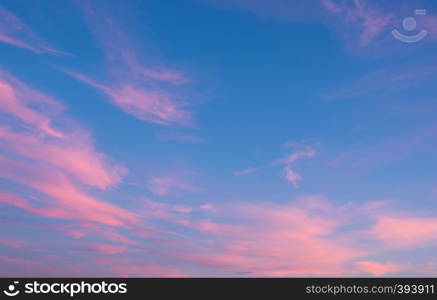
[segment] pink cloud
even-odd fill
[[[437,231],[434,218],[397,218],[382,214],[377,215],[377,223],[369,230],[353,231],[358,237],[343,232],[342,227],[353,224],[348,218],[349,214],[361,216],[356,210],[346,214],[342,209],[322,200],[311,197],[301,202],[277,205],[267,204],[242,204],[205,206],[201,209],[180,205],[171,205],[150,201],[143,201],[144,208],[133,213],[90,195],[87,186],[103,190],[121,183],[125,170],[96,150],[88,133],[67,116],[57,101],[34,91],[11,77],[4,76],[1,96],[9,101],[5,107],[0,109],[1,113],[14,118],[13,122],[2,121],[0,137],[5,143],[0,144],[0,177],[32,189],[39,196],[0,194],[0,202],[21,208],[39,216],[77,221],[79,226],[63,231],[77,237],[82,237],[82,233],[99,237],[117,245],[98,243],[84,246],[99,253],[108,254],[121,254],[139,250],[128,246],[139,246],[139,242],[130,238],[129,234],[147,239],[160,248],[161,255],[202,266],[230,272],[243,270],[266,276],[294,276],[306,274],[331,275],[349,274],[356,271],[349,266],[356,265],[362,271],[377,275],[401,271],[400,265],[374,263],[371,256],[390,247],[405,249],[434,245]],[[186,177],[184,173],[170,173],[163,176],[152,177],[147,184],[157,196],[197,190]],[[292,152],[278,163],[293,172],[294,165],[301,159],[315,157],[315,151],[306,147],[302,150]],[[186,234],[162,226],[155,232],[146,227],[143,218],[171,222],[195,233]],[[362,237],[372,237],[372,244],[379,242],[378,247],[371,250],[358,244]],[[132,267],[124,269],[125,274],[140,274],[141,270]],[[410,228],[421,228],[406,240],[403,236]],[[46,109],[34,108],[41,100]],[[193,211],[197,213],[204,211],[202,216],[191,217]],[[149,271],[164,275],[158,267]],[[292,173],[291,181],[297,181],[296,173]],[[126,235],[117,229],[130,231]],[[199,243],[198,235],[205,237]],[[112,268],[122,270],[119,264]]]
[[[10,12],[0,7],[0,42],[2,42],[10,45],[28,50],[38,54],[46,53],[59,55],[64,53],[51,47],[50,45],[37,35],[33,33],[32,29],[16,16]]]
[[[417,3],[413,5],[411,1],[402,0],[394,2],[386,1],[351,0],[328,0],[308,1],[296,0],[292,1],[282,0],[272,0],[268,1],[258,0],[197,0],[198,2],[210,5],[217,8],[249,12],[260,18],[282,22],[300,22],[303,26],[311,22],[320,23],[331,30],[345,42],[347,48],[355,54],[371,49],[364,54],[372,56],[383,54],[393,56],[393,48],[398,52],[406,51],[398,47],[403,45],[392,36],[391,31],[396,28],[401,29],[403,17],[414,16],[414,11],[417,7]],[[426,16],[417,18],[419,28],[423,28],[429,32],[424,42],[428,40],[432,42],[437,38],[437,17],[429,8]]]
[[[57,227],[53,228],[49,228],[52,230],[59,231],[59,232],[63,232],[74,237],[74,238],[79,239],[86,236],[88,234],[84,232],[79,230],[71,229],[67,228],[63,228],[59,226]]]
[[[135,241],[116,231],[116,229],[109,227],[91,223],[84,223],[80,225],[85,229],[90,231],[89,235],[94,235],[100,237],[102,237],[111,242],[121,244],[133,246],[139,246],[140,244],[139,242]]]
[[[212,274],[220,270],[229,274],[245,274],[249,276],[339,276],[369,273],[374,276],[384,276],[410,270],[413,265],[409,262],[376,262],[374,258],[394,250],[416,249],[422,247],[432,247],[435,235],[430,220],[421,218],[404,225],[414,229],[427,224],[428,229],[419,230],[417,239],[412,233],[414,241],[407,239],[405,243],[397,244],[397,240],[409,233],[398,223],[387,226],[372,225],[373,218],[380,220],[395,210],[389,202],[368,202],[361,205],[347,204],[343,206],[337,206],[319,197],[305,197],[294,203],[280,205],[239,203],[227,206],[223,205],[208,213],[208,218],[198,220],[170,218],[165,219],[198,231],[202,233],[202,247],[189,243],[181,248],[175,243],[175,250],[162,252],[167,257],[188,262],[211,270]],[[417,263],[416,268],[424,267]],[[212,234],[214,243],[210,244]],[[362,224],[353,230],[356,224]],[[367,229],[363,230],[364,221]],[[164,211],[170,207],[163,206]]]
[[[356,263],[359,268],[360,269],[375,276],[381,276],[392,273],[398,272],[403,270],[406,269],[407,265],[401,264],[381,263],[369,261],[360,261]]]
[[[130,252],[139,251],[137,250],[131,249],[123,246],[119,246],[103,244],[91,244],[93,245],[89,245],[89,247],[90,249],[98,252],[104,254],[112,255],[117,254],[129,253]]]
[[[30,213],[45,217],[70,220],[94,222],[100,223],[111,226],[116,226],[127,227],[131,223],[139,221],[133,214],[115,206],[94,199],[76,190],[70,190],[72,186],[61,186],[56,187],[48,186],[46,191],[42,186],[41,191],[54,198],[46,199],[46,206],[39,206],[33,205],[27,200],[12,195],[4,194],[0,194],[0,202],[15,206],[25,210]],[[34,186],[38,189],[40,187]]]
[[[292,184],[295,188],[299,187],[299,182],[303,179],[301,175],[297,173],[294,169],[293,164],[300,160],[304,158],[311,158],[316,156],[315,150],[308,146],[304,145],[303,146],[303,150],[295,151],[283,158],[273,163],[273,165],[284,165],[283,169],[284,179]],[[302,148],[302,145],[294,143],[286,143],[286,147],[298,148]]]
[[[98,262],[108,267],[105,273],[111,276],[122,277],[149,277],[172,278],[180,278],[191,277],[189,273],[182,268],[171,264],[160,264],[150,261],[149,263],[147,259],[136,260],[125,256],[126,257],[117,257],[117,259],[111,257],[99,258]]]
[[[174,195],[178,195],[182,193],[192,193],[201,191],[193,182],[193,178],[197,175],[191,172],[181,171],[174,170],[173,174],[169,174],[152,178],[148,180],[146,187],[154,194],[160,196]]]
[[[222,224],[215,221],[206,220],[193,227],[201,231],[218,235],[214,248],[209,251],[193,251],[194,253],[172,254],[180,259],[229,272],[246,271],[251,272],[255,275],[276,276],[288,276],[309,274],[330,275],[336,275],[348,273],[348,265],[351,261],[370,254],[366,251],[355,247],[353,241],[342,236],[338,229],[344,222],[336,212],[336,208],[326,204],[321,200],[307,198],[301,204],[279,205],[240,204],[227,208],[223,208],[216,214],[229,220],[234,217],[238,219],[238,225]]]
[[[30,212],[41,216],[67,219],[72,220],[93,221],[114,226],[124,226],[137,220],[134,215],[113,205],[96,199],[86,193],[85,186],[92,186],[102,189],[119,184],[126,169],[111,161],[104,155],[96,151],[91,140],[89,133],[82,128],[63,111],[63,106],[57,101],[39,92],[32,89],[5,72],[0,72],[0,101],[7,104],[0,106],[0,113],[7,116],[0,127],[0,139],[5,142],[0,145],[2,152],[0,156],[0,177],[4,178],[34,189],[42,193],[39,203],[33,198],[31,202],[23,197],[7,195],[1,197],[2,202],[17,206]]]
[[[58,270],[49,266],[45,266],[38,262],[28,259],[11,257],[3,255],[0,255],[0,264],[2,271],[2,276],[6,276],[8,274],[11,276],[17,276],[17,268],[22,271],[18,274],[29,274],[29,270],[33,270],[34,274],[52,274]],[[8,271],[10,270],[9,266],[13,266],[14,271]]]
[[[188,83],[190,80],[181,72],[177,70],[172,70],[161,66],[156,68],[157,69],[148,68],[141,64],[138,60],[137,53],[131,48],[123,47],[119,47],[112,50],[118,53],[122,58],[123,63],[130,68],[134,72],[134,76],[139,77],[148,82],[156,86],[156,81],[174,85],[178,85]],[[117,35],[120,40],[126,40],[128,43],[128,38],[122,30],[121,25],[116,23],[115,21],[112,21],[110,26],[113,28],[116,28]],[[106,45],[110,45],[113,46],[113,44],[107,44],[107,36],[100,35],[98,39],[104,40]],[[103,49],[109,57],[115,53],[110,52],[108,48]]]
[[[321,2],[323,5],[329,12],[334,13],[341,13],[343,10],[344,9],[337,4],[332,1],[328,0],[321,0]]]
[[[167,228],[153,225],[153,221],[163,221],[175,224],[179,226],[195,228],[195,222],[190,214],[201,210],[201,208],[197,208],[192,206],[176,205],[144,199],[138,203],[141,204],[136,208],[138,215],[150,221],[149,229],[142,228],[141,230],[136,230],[135,234],[145,238],[149,238],[158,233],[163,233],[165,234],[170,233],[173,235],[178,235],[180,234],[172,230],[171,233]]]
[[[423,28],[427,30],[431,39],[434,40],[437,38],[437,15],[435,14],[430,13],[430,11],[427,11],[427,16],[422,19],[421,19],[419,24],[423,24]]]
[[[296,152],[294,152],[290,154],[279,162],[279,163],[286,164],[291,164],[303,158],[310,158],[315,156],[316,154],[316,152],[311,148],[307,146],[306,146],[304,150]]]
[[[370,274],[374,276],[393,275],[414,268],[421,272],[428,272],[425,265],[419,263],[413,264],[403,261],[381,262],[380,255],[388,255],[394,252],[434,246],[432,222],[435,218],[408,217],[399,215],[389,201],[385,201],[338,205],[328,201],[320,196],[308,196],[295,201],[281,204],[237,202],[216,204],[213,209],[204,209],[200,206],[184,206],[146,200],[138,201],[135,215],[151,223],[134,223],[130,228],[118,228],[94,222],[81,222],[68,228],[87,233],[87,239],[70,240],[74,253],[86,253],[84,263],[76,267],[85,275],[98,275],[177,277],[189,274],[193,276],[212,276],[216,274],[254,276],[344,276]],[[432,229],[419,230],[418,235],[404,243],[395,242],[409,233],[403,229],[410,227],[416,229],[427,226]],[[146,255],[130,255],[146,251],[138,238],[145,239],[148,245]],[[148,262],[162,259],[170,265],[156,265]],[[19,199],[12,199],[16,206],[27,205]],[[100,256],[95,260],[94,253],[106,254],[107,260]],[[0,200],[7,203],[3,195]],[[117,260],[111,259],[116,254]],[[159,221],[159,226],[153,221]]]
[[[176,101],[172,95],[162,90],[154,90],[146,89],[133,85],[124,85],[108,92],[115,104],[121,108],[124,111],[135,116],[143,121],[155,123],[164,125],[169,124],[174,124],[187,125],[192,122],[191,113],[183,108],[186,105],[182,102]]]
[[[94,239],[104,240],[111,242],[115,244],[135,246],[140,246],[140,243],[128,237],[123,233],[118,232],[116,228],[109,226],[95,223],[87,222],[80,222],[73,226],[63,225],[59,225],[55,227],[50,226],[46,227],[50,230],[62,232],[74,237],[75,239],[80,239],[87,236],[87,240]],[[130,230],[128,233],[131,234]]]
[[[400,217],[380,216],[374,226],[368,231],[375,237],[390,247],[399,248],[411,248],[424,247],[432,245],[437,245],[437,218]]]
[[[218,7],[242,11],[248,11],[263,19],[269,19],[284,22],[318,22],[335,31],[351,45],[355,48],[365,48],[369,46],[378,39],[378,42],[384,38],[382,33],[388,33],[392,28],[393,13],[398,7],[389,7],[385,2],[383,4],[360,0],[343,0],[295,1],[273,0],[269,1],[255,0],[239,0],[235,1],[225,0],[220,1],[216,0],[197,0],[200,2],[209,4]]]
[[[342,1],[322,0],[321,2],[326,9],[331,13],[339,16],[342,20],[342,22],[348,25],[356,26],[360,32],[359,37],[358,46],[365,47],[376,37],[388,27],[394,15],[381,12],[377,7],[371,5],[367,2],[361,0],[347,1]]]
[[[433,274],[437,274],[437,259],[434,257],[433,256],[430,260],[425,263],[422,269],[422,272],[424,272],[424,274],[432,274],[432,276],[436,276]]]
[[[63,110],[63,106],[51,98],[43,94],[29,88],[6,72],[0,70],[0,104],[1,102],[0,112],[11,115],[23,122],[29,125],[35,126],[43,133],[56,138],[62,138],[64,134],[53,128],[49,117],[58,114]],[[30,106],[35,106],[35,108],[30,108]],[[42,112],[44,109],[45,113]]]
[[[72,72],[67,73],[104,93],[109,101],[126,113],[146,122],[162,125],[192,126],[194,122],[192,112],[187,108],[193,104],[186,100],[179,92],[175,91],[175,86],[189,82],[181,72],[160,67],[147,67],[139,62],[138,55],[142,50],[135,50],[136,47],[116,20],[116,16],[103,7],[95,7],[90,3],[82,3],[83,10],[88,24],[100,43],[107,59],[109,67],[108,73],[111,79],[106,82],[94,80],[83,75]]]
[[[188,206],[186,206],[176,205],[175,207],[174,205],[174,210],[181,213],[189,213],[193,211],[193,208],[192,208]]]
[[[25,248],[37,246],[38,244],[21,240],[4,238],[0,238],[0,244],[2,244],[6,245],[10,247],[17,248]]]
[[[107,164],[105,155],[96,152],[87,134],[86,133],[76,132],[72,134],[68,138],[58,139],[45,139],[38,136],[27,134],[21,134],[10,130],[6,127],[0,127],[0,138],[9,143],[3,147],[12,152],[37,161],[46,163],[63,171],[83,184],[94,186],[104,189],[112,185],[116,185],[121,182],[121,177],[125,172],[124,168],[115,164]]]
[[[284,170],[284,179],[289,182],[293,184],[293,186],[297,188],[299,185],[299,180],[300,182],[303,178],[293,170],[289,167],[285,167]]]
[[[146,87],[133,83],[118,83],[107,85],[101,83],[97,83],[90,79],[82,75],[68,72],[72,76],[96,88],[108,96],[111,102],[125,112],[134,116],[143,121],[163,125],[189,125],[193,122],[191,112],[184,108],[189,105],[185,101],[177,99],[175,95],[162,89]]]
[[[46,206],[38,206],[32,205],[29,201],[6,195],[0,196],[0,202],[11,204],[26,210],[32,213],[47,217],[75,220],[92,221],[114,226],[127,226],[128,223],[135,222],[137,219],[134,215],[122,209],[110,204],[97,200],[86,194],[63,174],[57,170],[45,167],[39,164],[22,162],[12,160],[0,156],[0,163],[5,169],[0,170],[0,176],[5,178],[33,188],[50,197],[44,201]]]
[[[199,231],[218,235],[228,235],[233,234],[240,233],[245,230],[243,226],[242,226],[230,224],[218,223],[207,220],[201,220],[201,221],[193,223],[194,224],[185,224],[189,227],[194,228]]]

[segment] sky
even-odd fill
[[[262,0],[68,0],[50,1],[0,0],[0,276],[11,277],[303,277],[437,276],[437,120],[437,4],[430,1],[316,0],[312,1]]]

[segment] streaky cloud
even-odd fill
[[[103,49],[108,65],[107,73],[109,80],[97,80],[76,72],[67,71],[67,73],[104,93],[107,99],[123,111],[145,122],[167,126],[182,126],[186,127],[194,125],[193,112],[188,108],[194,104],[187,100],[177,88],[177,86],[190,82],[181,72],[162,67],[146,66],[140,62],[136,45],[124,31],[121,24],[116,20],[116,16],[107,9],[103,9],[88,2],[80,2],[88,25]]]
[[[116,206],[94,198],[86,192],[86,186],[91,186],[103,189],[118,185],[126,171],[121,165],[112,162],[103,154],[96,151],[90,138],[90,134],[71,118],[66,115],[61,104],[57,101],[28,87],[23,82],[2,71],[0,79],[0,102],[5,103],[0,108],[0,113],[7,117],[2,120],[0,128],[0,137],[3,142],[0,146],[2,153],[0,157],[0,177],[31,188],[43,194],[38,196],[40,202],[33,198],[28,200],[24,195],[1,194],[1,202],[16,206],[35,214],[46,217],[72,220],[91,221],[116,226],[124,226],[137,220],[134,215]]]
[[[40,37],[34,33],[32,29],[27,25],[19,18],[10,12],[0,6],[0,42],[8,44],[16,47],[21,48],[28,50],[37,54],[42,54],[65,55],[66,53],[56,49],[51,46],[45,41]]]

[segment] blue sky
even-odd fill
[[[435,276],[437,231],[435,153],[437,126],[435,119],[437,70],[434,66],[437,39],[436,6],[428,1],[270,1],[228,0],[116,1],[41,1],[33,2],[2,0],[0,4],[0,102],[0,223],[0,274],[23,276],[241,276],[298,276]],[[406,35],[416,35],[423,29],[428,33],[421,41],[405,43],[391,35],[394,29]],[[417,27],[409,32],[401,25],[406,16],[416,19]],[[426,15],[415,15],[415,9],[426,9]]]

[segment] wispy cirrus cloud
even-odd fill
[[[181,193],[189,193],[198,192],[202,190],[193,183],[193,179],[196,175],[191,172],[181,171],[175,171],[175,172],[161,176],[158,176],[151,178],[147,181],[146,187],[154,194],[160,196],[173,195],[177,195]]]
[[[99,42],[107,60],[108,66],[107,72],[109,79],[105,81],[94,79],[76,72],[67,72],[74,77],[104,93],[107,99],[126,113],[130,114],[143,121],[155,124],[169,126],[192,126],[194,122],[193,114],[190,108],[194,103],[189,101],[178,91],[177,87],[190,81],[181,72],[158,66],[147,66],[140,61],[138,53],[141,52],[125,31],[115,15],[105,8],[95,6],[95,3],[81,2],[82,7],[87,23]]]
[[[27,25],[19,18],[10,12],[0,6],[0,42],[8,44],[16,47],[25,49],[33,52],[37,54],[47,54],[64,55],[65,53],[56,49],[51,46],[45,41],[40,37],[34,33],[32,29]]]
[[[328,12],[336,16],[341,20],[340,22],[347,24],[345,25],[355,26],[359,33],[358,44],[361,48],[370,45],[368,44],[385,30],[387,31],[388,27],[393,17],[393,14],[381,11],[377,6],[366,1],[361,0],[343,1],[321,0],[321,2]]]
[[[101,244],[92,244],[88,246],[89,250],[98,252],[98,253],[111,255],[127,253],[131,252],[140,251],[138,250],[134,250],[134,249],[122,246],[115,245]]]
[[[300,160],[307,158],[312,158],[316,156],[316,151],[305,143],[286,142],[285,147],[290,153],[284,157],[270,163],[270,166],[282,166],[282,170],[283,178],[287,181],[291,183],[295,188],[299,187],[299,182],[304,178],[294,170],[294,165]],[[235,176],[240,176],[252,174],[261,170],[261,167],[252,167],[252,166],[245,169],[233,171],[232,174]]]
[[[4,238],[0,238],[0,244],[6,245],[10,247],[17,248],[22,248],[33,247],[38,246],[38,244],[33,242],[23,241],[25,240],[14,239]]]
[[[50,227],[47,229],[65,233],[77,239],[87,236],[87,233],[83,231],[72,228],[59,226],[55,226],[57,227]]]
[[[344,42],[345,46],[356,53],[356,49],[361,53],[367,49],[373,50],[365,52],[368,56],[377,56],[383,53],[387,55],[394,56],[393,51],[385,51],[385,46],[398,49],[400,53],[404,52],[397,46],[403,45],[392,36],[391,31],[398,28],[402,30],[402,21],[405,17],[414,15],[414,9],[432,7],[427,1],[417,1],[413,3],[406,0],[400,0],[395,2],[387,1],[352,0],[337,0],[297,1],[275,0],[268,1],[258,0],[195,0],[199,2],[217,8],[246,12],[250,12],[259,18],[283,22],[299,22],[304,25],[310,23],[317,23],[321,24],[329,29]],[[418,20],[419,25],[428,31],[427,41],[435,41],[437,34],[436,17],[432,10],[428,9],[426,16]]]
[[[311,158],[317,155],[316,154],[315,150],[310,147],[306,145],[301,145],[294,143],[287,143],[286,145],[291,148],[297,149],[285,157],[273,163],[275,165],[284,165],[283,169],[284,179],[291,183],[295,188],[299,187],[299,182],[303,179],[302,176],[297,173],[294,169],[293,165],[298,161],[304,158]],[[304,149],[296,150],[299,148],[303,148]]]
[[[378,5],[378,3],[361,0],[345,1],[322,0],[318,1],[286,1],[282,0],[262,1],[258,0],[252,1],[248,0],[230,1],[202,0],[197,0],[200,2],[223,8],[251,12],[261,18],[270,19],[286,22],[316,22],[321,23],[336,32],[351,45],[355,48],[363,48],[367,47],[384,32],[389,32],[394,15],[391,11],[393,7],[387,8],[386,5]]]
[[[67,72],[72,76],[96,88],[107,95],[111,101],[123,111],[134,116],[143,121],[161,125],[189,125],[193,122],[191,112],[185,108],[189,105],[182,99],[177,100],[177,96],[163,89],[152,87],[146,87],[141,84],[136,84],[132,82],[107,84],[99,83],[83,75]]]
[[[36,126],[41,131],[50,136],[61,138],[63,137],[62,133],[54,129],[51,123],[50,117],[58,113],[64,109],[62,104],[43,94],[28,88],[25,84],[16,79],[5,71],[1,71],[0,89],[2,106],[1,110],[3,113],[11,115],[30,126]]]

